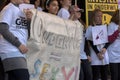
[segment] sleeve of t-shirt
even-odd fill
[[[0,23],[0,34],[8,41],[15,46],[18,47],[22,44],[21,43],[18,38],[13,35],[9,30],[8,24],[4,23]]]
[[[91,46],[97,55],[99,52],[99,50],[98,50],[96,45],[93,45],[92,34],[92,28],[93,27],[89,26],[86,31],[85,38],[86,36],[87,42],[88,40]]]
[[[98,50],[96,45],[93,45],[93,41],[88,40],[91,46],[97,55],[99,52],[99,50]]]
[[[119,35],[119,32],[117,26],[119,25],[112,24],[108,26],[108,41],[111,43],[115,41]]]
[[[86,32],[85,36],[87,40],[92,40],[92,29],[90,25],[86,30]]]
[[[108,42],[108,44],[107,42],[103,48],[106,48],[107,49],[111,43]]]
[[[108,36],[113,34],[117,29],[114,27],[117,26],[113,24],[109,24],[108,27]]]
[[[67,13],[62,9],[58,12],[58,16],[64,19],[68,19]]]
[[[67,17],[65,12],[62,12],[61,17],[64,19],[68,19],[68,17]]]
[[[85,37],[85,44],[84,51],[85,51],[87,56],[90,56],[90,52],[88,42]]]
[[[9,28],[13,18],[12,19],[13,14],[12,9],[11,11],[10,7],[6,7],[1,11],[0,16],[0,35],[1,33],[3,37],[12,44],[17,47],[19,47],[21,43],[18,39],[18,38],[13,35],[9,30]]]
[[[6,8],[2,10],[0,14],[0,22],[6,23],[10,26],[12,19],[12,15],[13,17],[12,13],[13,14],[11,9],[10,8]]]

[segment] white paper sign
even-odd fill
[[[80,64],[80,57],[79,59],[80,51],[80,44],[82,37],[82,27],[81,23],[68,20],[63,20],[63,19],[53,15],[42,12],[36,12],[36,10],[33,10],[33,15],[34,15],[31,22],[31,27],[30,38],[28,42],[29,51],[27,55],[27,61],[30,74],[30,80],[78,80],[79,76]]]
[[[19,7],[21,11],[24,11],[24,9],[34,9],[34,5],[30,4],[20,4]]]
[[[96,26],[92,27],[92,33],[93,41],[94,45],[96,45],[108,42],[107,28],[107,26],[105,25],[99,25],[101,26]]]

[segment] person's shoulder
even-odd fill
[[[113,22],[110,22],[108,25],[108,29],[113,29],[113,30],[117,28],[118,25]]]
[[[66,9],[65,8],[61,8],[61,10],[66,11]]]
[[[109,28],[116,28],[114,27],[118,25],[113,22],[110,22],[108,25]]]
[[[115,22],[110,22],[108,26],[114,26],[118,24],[113,23]]]
[[[75,20],[74,22],[79,25],[79,26],[83,28],[84,27],[82,23],[78,20]]]
[[[12,10],[14,6],[12,3],[10,3],[4,7],[6,8],[4,9],[11,9]]]
[[[86,29],[87,32],[91,32],[92,30],[92,26],[90,24]]]
[[[93,27],[94,26],[90,25],[86,28],[89,29]]]
[[[64,8],[62,8],[58,11],[61,12],[67,12],[69,11]]]
[[[14,7],[15,6],[11,3],[9,3],[9,4],[5,6],[1,12],[5,12],[5,11],[9,12],[13,10],[15,10]]]
[[[37,8],[38,11],[42,11],[43,9],[40,7]]]

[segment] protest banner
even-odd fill
[[[111,18],[113,13],[114,13],[114,11],[118,9],[118,0],[86,0],[86,4],[85,2],[86,6],[86,24],[89,25],[90,25],[91,15],[93,10],[96,9],[100,9],[103,13],[103,21],[102,19],[103,24],[109,24]]]
[[[81,23],[69,20],[65,20],[54,15],[48,13],[40,12],[36,11],[38,10],[33,10],[33,15],[31,23],[30,37],[28,41],[28,46],[29,50],[27,56],[27,61],[30,74],[30,80],[78,80],[79,76],[80,64],[80,57],[79,59],[80,51],[80,44],[82,37],[82,32],[83,28]]]

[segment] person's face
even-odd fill
[[[30,0],[24,0],[24,3],[29,4],[30,2]]]
[[[71,6],[72,2],[72,0],[62,0],[61,4],[62,2],[62,4],[67,6]]]
[[[101,13],[100,11],[96,13],[95,16],[95,24],[102,24],[102,11]]]
[[[35,5],[37,8],[40,4],[40,0],[36,0],[35,3]]]
[[[24,3],[24,0],[11,0],[11,2],[13,2],[15,4],[20,4]]]
[[[55,0],[51,2],[49,6],[47,6],[47,8],[49,13],[54,14],[56,15],[58,11],[59,7],[58,5],[58,1]]]
[[[76,11],[74,14],[75,18],[77,19],[81,18],[81,12],[80,11]]]

